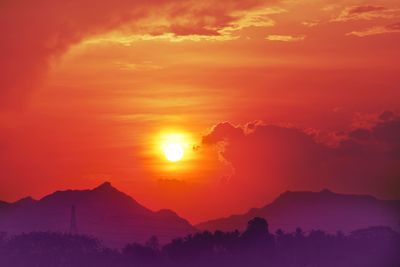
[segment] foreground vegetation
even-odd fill
[[[25,266],[45,267],[52,266],[72,266],[76,267],[101,266],[196,266],[240,266],[307,267],[312,266],[331,267],[400,267],[400,234],[386,227],[374,227],[358,230],[346,235],[339,232],[334,235],[319,231],[313,231],[306,233],[299,229],[292,233],[286,233],[279,229],[275,234],[269,233],[267,222],[261,218],[255,218],[248,223],[247,230],[242,233],[237,231],[231,232],[204,232],[176,239],[165,245],[160,246],[156,237],[152,237],[146,244],[131,243],[120,250],[113,250],[105,247],[97,239],[87,236],[45,232],[35,232],[9,237],[5,234],[0,235],[0,266],[14,267]]]

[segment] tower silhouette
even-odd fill
[[[71,210],[70,227],[70,234],[77,234],[78,232],[77,224],[76,219],[76,210],[74,205],[72,205]]]

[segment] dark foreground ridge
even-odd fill
[[[330,234],[319,230],[306,233],[298,227],[295,232],[287,233],[278,229],[275,234],[270,234],[267,222],[262,218],[256,217],[249,221],[246,230],[242,233],[238,231],[228,232],[216,231],[212,233],[207,231],[176,239],[161,247],[157,238],[152,237],[145,244],[131,243],[120,250],[113,250],[104,246],[96,239],[88,236],[46,232],[34,232],[6,238],[5,234],[0,235],[0,266],[15,267],[35,266],[46,267],[62,266],[69,267],[112,267],[144,266],[155,267],[185,267],[189,266],[208,267],[241,267],[245,266],[298,267],[318,266],[325,267],[400,267],[400,234],[387,227],[373,227],[358,230],[346,235],[341,232]]]

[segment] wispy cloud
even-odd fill
[[[284,9],[279,7],[266,7],[244,12],[243,11],[232,13],[232,17],[236,19],[230,23],[226,27],[222,28],[219,32],[223,34],[229,34],[236,31],[251,27],[270,27],[275,25],[275,21],[269,16],[276,14],[280,14],[288,11]]]
[[[395,8],[391,9],[382,6],[366,5],[362,5],[358,6],[352,6],[344,8],[338,16],[331,21],[338,22],[344,22],[354,20],[369,20],[379,18],[387,19],[391,19],[396,18],[400,16],[400,9]]]
[[[311,27],[310,28],[318,25],[320,23],[317,21],[303,21],[301,24],[307,27]]]
[[[374,35],[386,34],[393,33],[400,33],[400,23],[394,23],[396,24],[392,24],[385,26],[378,26],[372,27],[362,30],[349,32],[349,33],[346,34],[350,36],[364,37]]]
[[[295,42],[302,41],[307,37],[304,35],[296,35],[298,36],[292,35],[268,35],[266,38],[267,40],[272,41],[289,42]]]

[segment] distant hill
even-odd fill
[[[274,231],[280,228],[287,231],[293,231],[296,227],[300,227],[306,231],[314,229],[318,229],[333,233],[339,230],[344,232],[348,232],[356,229],[365,228],[371,226],[389,226],[393,229],[400,230],[400,201],[379,200],[371,196],[361,195],[347,195],[334,193],[328,190],[324,190],[320,192],[286,192],[280,195],[275,201],[261,208],[255,208],[242,215],[233,215],[229,217],[209,221],[196,225],[197,228],[203,230],[220,230],[229,231],[237,229],[242,231],[246,226],[248,221],[255,216],[266,218],[269,223],[271,231]]]
[[[129,242],[144,242],[154,235],[158,237],[161,242],[166,242],[173,238],[195,232],[195,228],[171,210],[162,210],[154,212],[144,207],[129,196],[113,187],[110,183],[107,182],[91,190],[76,190],[58,191],[44,197],[38,201],[28,197],[13,203],[0,202],[0,230],[9,234],[17,234],[22,232],[41,231],[50,231],[69,232],[72,206],[75,206],[75,210],[78,233],[93,235],[102,240],[107,246],[120,247]]]
[[[7,206],[8,204],[8,203],[0,200],[0,209],[2,209],[2,208]]]
[[[13,203],[0,201],[0,232],[6,232],[11,235],[24,232],[39,231],[46,231],[69,232],[71,219],[71,210],[74,205],[75,210],[78,233],[92,235],[103,241],[109,247],[120,247],[129,242],[144,242],[154,235],[163,243],[167,242],[176,237],[183,236],[201,230],[218,230],[229,231],[237,229],[244,230],[249,220],[255,217],[262,217],[268,220],[271,231],[281,228],[286,231],[292,231],[299,227],[306,231],[318,229],[333,233],[339,230],[346,232],[372,226],[388,226],[400,232],[400,200],[379,200],[371,196],[338,194],[327,190],[319,192],[286,192],[282,194],[273,202],[261,208],[254,208],[244,214],[208,221],[194,226],[170,210],[152,211],[141,205],[129,196],[113,187],[108,181],[91,190],[77,190],[57,191],[38,200],[27,197]]]

